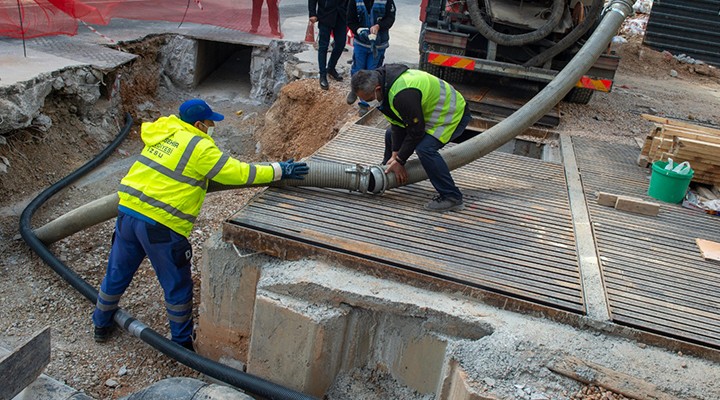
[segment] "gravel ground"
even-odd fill
[[[0,277],[4,283],[0,288],[0,345],[10,349],[48,325],[52,330],[52,360],[45,373],[97,399],[115,399],[136,391],[163,378],[174,376],[199,377],[198,373],[179,364],[125,333],[117,333],[107,344],[96,344],[91,337],[91,304],[48,268],[21,240],[17,240],[19,214],[27,203],[41,189],[80,165],[66,166],[52,158],[52,149],[69,143],[77,131],[62,129],[62,124],[56,123],[50,133],[21,132],[9,138],[7,147],[0,149],[12,161],[25,158],[32,168],[0,176],[7,191],[0,201]],[[613,93],[595,95],[589,105],[561,104],[562,122],[556,131],[573,135],[595,137],[607,140],[627,140],[644,137],[652,126],[638,115],[650,113],[705,123],[720,124],[720,82],[716,69],[697,68],[641,46],[638,39],[632,39],[621,50],[623,57]],[[102,177],[86,184],[77,184],[53,198],[39,212],[33,223],[36,227],[94,198],[112,192],[127,167],[127,157],[140,149],[138,137],[135,132],[104,166]],[[55,243],[49,249],[95,288],[103,276],[113,224],[109,221]],[[168,331],[161,291],[151,267],[146,264],[141,267],[120,306],[161,333],[167,335]],[[190,239],[194,249],[193,265],[199,266],[202,242],[259,189],[209,194]],[[232,113],[239,108],[258,117],[235,121],[233,130],[217,130],[220,143],[232,136],[250,142],[256,129],[262,130],[265,107],[255,105],[226,103],[222,112]],[[572,399],[620,399],[624,397],[593,387],[585,387],[581,393],[570,394]],[[171,113],[175,106],[170,98],[154,103],[154,111],[158,114]],[[83,150],[88,159],[101,149],[104,144],[90,142]],[[200,299],[198,270],[193,270],[196,283],[195,316]],[[259,159],[252,148],[244,154],[234,154],[249,161]],[[369,372],[356,376],[370,384],[378,377]],[[311,115],[297,102],[297,115]],[[382,398],[381,394],[363,396],[358,388],[359,398]],[[326,96],[321,101],[338,102],[338,97]],[[353,386],[351,378],[344,385]]]

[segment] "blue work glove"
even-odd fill
[[[282,175],[281,179],[298,179],[300,180],[304,179],[304,175],[308,174],[309,168],[305,162],[295,162],[292,158],[284,162],[279,162],[282,171]]]
[[[369,29],[367,28],[359,28],[357,31],[357,36],[362,39],[367,40],[365,41],[369,40]]]

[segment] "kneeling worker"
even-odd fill
[[[101,285],[92,319],[94,324],[94,339],[98,342],[105,342],[112,333],[113,317],[119,306],[119,301],[144,258],[148,257],[162,287],[173,342],[194,352],[192,339],[193,329],[193,281],[191,275],[192,250],[188,239],[205,197],[210,180],[227,185],[261,184],[284,179],[304,179],[309,167],[304,163],[277,162],[266,165],[244,163],[222,152],[215,144],[212,135],[216,121],[224,120],[224,116],[212,111],[205,101],[198,99],[185,101],[179,108],[179,116],[160,117],[156,122],[142,124],[141,137],[145,145],[139,157],[119,185],[119,209],[106,274]]]
[[[391,124],[386,132],[385,143],[385,152],[383,162],[386,166],[386,173],[395,173],[400,184],[407,182],[407,174],[404,165],[412,153],[416,153],[428,177],[438,194],[424,208],[431,211],[449,211],[463,209],[463,196],[453,180],[447,164],[438,151],[449,142],[459,143],[476,136],[478,132],[465,130],[471,119],[470,111],[463,96],[448,83],[426,72],[412,69],[400,64],[389,64],[374,70],[361,70],[352,76],[351,89],[359,98],[377,107]]]

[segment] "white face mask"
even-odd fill
[[[206,134],[211,137],[212,137],[212,136],[214,132],[214,126],[211,126],[207,128],[207,130]]]
[[[376,88],[374,95],[375,93],[375,99],[371,101],[367,101],[366,103],[371,107],[373,107],[377,108],[382,103],[378,100],[377,99],[377,90]]]

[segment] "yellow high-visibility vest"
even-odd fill
[[[466,102],[462,95],[448,83],[424,71],[408,69],[397,78],[390,88],[387,102],[395,115],[400,115],[394,106],[394,98],[402,89],[413,88],[418,89],[422,94],[422,107],[426,133],[436,138],[444,145],[448,142],[463,116]],[[402,127],[406,127],[404,123],[391,119],[387,119],[392,123]]]
[[[213,139],[205,133],[175,116],[163,117],[154,122],[142,124],[141,136],[145,146],[139,158],[132,166],[126,176],[122,179],[119,189],[120,204],[168,227],[181,235],[189,236],[206,194],[209,180],[228,185],[261,184],[278,180],[283,176],[278,162],[269,165],[244,163],[222,152],[215,144]]]

